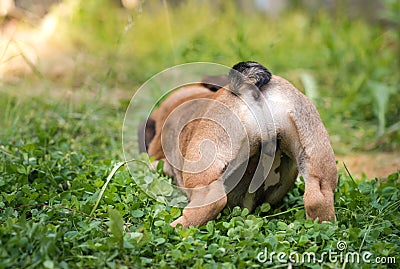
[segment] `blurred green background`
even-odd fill
[[[0,52],[1,110],[5,115],[0,117],[2,134],[11,127],[24,124],[22,114],[33,113],[31,109],[37,106],[36,113],[46,110],[46,103],[56,114],[60,104],[66,104],[70,107],[84,105],[93,109],[100,103],[116,111],[125,109],[135,90],[153,75],[171,66],[192,61],[209,61],[230,66],[242,60],[255,60],[266,66],[275,74],[285,77],[311,98],[317,106],[330,134],[336,153],[344,155],[355,152],[398,151],[400,144],[400,62],[400,22],[399,1],[392,0],[378,1],[266,1],[178,1],[109,0],[17,1],[5,0],[0,8],[3,15]],[[20,106],[13,112],[14,105],[9,102],[17,102]],[[31,102],[32,95],[37,98],[36,105]]]

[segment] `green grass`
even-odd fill
[[[109,1],[83,1],[60,20],[59,27],[70,53],[76,56],[76,69],[60,78],[49,75],[48,70],[38,68],[39,75],[27,75],[14,82],[1,81],[0,121],[0,268],[97,268],[101,267],[122,268],[154,267],[237,268],[287,266],[275,258],[272,263],[258,261],[257,256],[260,252],[315,253],[319,259],[324,252],[337,251],[337,242],[347,242],[346,253],[371,251],[371,261],[378,257],[394,257],[400,263],[399,173],[394,172],[385,179],[355,179],[345,171],[341,171],[335,199],[338,222],[319,224],[306,220],[302,200],[305,185],[299,181],[278,209],[263,205],[252,214],[240,209],[226,210],[215,220],[200,228],[174,229],[168,224],[181,214],[181,210],[157,202],[142,191],[125,168],[120,168],[108,184],[95,211],[91,215],[107,178],[116,164],[123,160],[121,141],[122,122],[128,101],[109,102],[116,88],[132,92],[151,76],[169,66],[190,61],[212,61],[230,66],[241,60],[256,60],[268,66],[274,74],[282,75],[306,92],[315,86],[312,96],[331,135],[336,152],[372,149],[396,149],[400,144],[399,117],[399,45],[398,24],[382,26],[342,17],[333,18],[321,11],[313,15],[294,10],[277,19],[266,18],[261,14],[244,14],[229,4],[214,6],[205,1],[201,6],[194,1],[187,1],[176,7],[145,3],[142,11],[127,12],[119,10]],[[396,268],[396,264],[350,263],[335,262],[324,257],[324,268]],[[131,163],[136,175],[149,177],[157,184],[160,175],[146,170],[140,163]],[[320,268],[319,263],[302,263],[300,267]],[[71,99],[60,93],[71,90]],[[44,94],[35,94],[36,89],[44,90]]]
[[[38,99],[28,106],[33,110],[46,107],[40,116],[22,112],[18,124],[20,131],[1,137],[0,196],[1,220],[0,235],[0,268],[11,266],[22,268],[39,266],[48,268],[101,267],[140,267],[144,266],[212,268],[220,266],[245,268],[263,266],[256,258],[260,251],[292,253],[314,252],[320,258],[323,252],[334,251],[339,240],[347,243],[347,252],[371,252],[373,260],[377,257],[393,257],[400,260],[399,202],[400,194],[399,174],[395,173],[388,178],[380,181],[376,180],[356,181],[346,173],[341,173],[335,199],[338,222],[319,224],[306,220],[302,200],[304,182],[297,182],[295,187],[286,197],[281,207],[272,209],[267,205],[258,208],[253,215],[236,207],[233,211],[226,210],[215,220],[200,228],[176,229],[169,226],[170,222],[181,214],[181,210],[157,202],[142,192],[125,168],[119,169],[109,183],[96,211],[90,216],[102,187],[113,167],[120,158],[118,123],[116,119],[124,111],[115,111],[91,104],[90,109],[84,106],[75,106],[72,111],[68,104],[50,105]],[[348,264],[348,268],[375,268],[373,263]],[[324,263],[328,268],[342,265],[326,259]],[[16,108],[26,112],[25,103],[20,103]],[[301,265],[318,268],[319,264],[305,263]],[[145,172],[149,176],[155,177],[155,173]],[[276,258],[272,264],[280,265]],[[266,265],[272,266],[267,260]]]

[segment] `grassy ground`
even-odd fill
[[[69,7],[56,9],[50,14],[59,21],[53,29],[43,26],[32,29],[25,25],[9,26],[3,32],[2,47],[0,117],[0,268],[17,267],[73,268],[78,267],[160,267],[235,268],[287,266],[276,257],[264,261],[257,258],[260,253],[315,253],[318,259],[328,252],[370,254],[367,261],[358,262],[321,258],[327,268],[395,268],[400,261],[399,174],[395,168],[380,179],[354,177],[341,168],[335,203],[338,222],[318,224],[306,220],[302,203],[303,183],[298,181],[279,208],[261,207],[253,214],[241,209],[226,210],[214,221],[201,228],[173,229],[167,224],[181,213],[179,209],[166,206],[151,199],[139,188],[125,169],[119,169],[107,187],[96,211],[91,215],[101,189],[113,166],[122,159],[121,130],[125,110],[133,91],[151,76],[169,66],[190,61],[212,61],[230,66],[241,60],[256,60],[266,65],[275,73],[287,78],[313,98],[329,131],[336,152],[346,155],[355,151],[392,151],[394,157],[400,145],[399,68],[399,22],[394,20],[388,25],[369,24],[361,20],[329,16],[322,11],[312,15],[294,10],[278,18],[267,18],[261,14],[246,14],[227,3],[214,6],[206,1],[201,5],[192,0],[176,7],[144,3],[143,9],[130,12],[120,10],[110,2],[86,1],[64,1]],[[158,176],[137,166],[137,170],[155,180]],[[304,262],[302,267],[321,268],[318,262]],[[348,246],[340,252],[337,245],[344,242]],[[377,258],[386,258],[386,262],[378,263]],[[316,92],[309,91],[316,84]]]

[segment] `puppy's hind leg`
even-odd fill
[[[304,152],[299,156],[298,165],[300,174],[303,176],[305,183],[304,203],[307,219],[314,219],[318,218],[320,222],[325,221],[336,220],[334,205],[334,193],[337,183],[337,173],[336,164],[332,149],[329,147],[321,147],[314,151],[313,154],[307,154]]]
[[[190,191],[190,202],[183,210],[182,216],[171,223],[171,226],[175,227],[180,224],[184,227],[205,225],[209,221],[215,219],[217,216],[227,204],[227,196],[225,192],[223,184],[221,180],[217,180],[209,185],[205,186],[197,186]]]
[[[299,114],[290,114],[299,136],[299,149],[296,155],[296,159],[300,175],[302,175],[305,181],[305,186],[304,203],[307,219],[313,219],[318,218],[320,222],[332,220],[336,220],[334,206],[334,193],[337,183],[337,171],[335,158],[333,150],[330,144],[328,133],[323,125],[315,108],[310,105],[308,109]],[[301,115],[306,115],[306,121],[301,116]]]

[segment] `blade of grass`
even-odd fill
[[[288,213],[292,211],[296,211],[300,209],[303,209],[304,207],[305,206],[302,206],[298,207],[292,208],[283,212],[275,213],[277,214],[268,215],[265,217],[274,217],[282,215]]]
[[[344,162],[343,163],[344,167],[347,173],[352,181],[354,185],[355,191],[356,189],[359,193],[358,185],[354,179],[349,171],[349,170]]]
[[[379,211],[378,215],[374,217],[370,224],[369,224],[366,232],[364,236],[360,245],[359,250],[358,252],[361,253],[362,248],[369,233],[371,229],[374,225],[375,221],[380,217],[386,214],[392,213],[391,212],[391,211],[395,212],[395,209],[397,212],[399,205],[400,207],[400,200],[397,201],[392,203],[388,205]]]
[[[97,208],[100,202],[109,183],[115,174],[121,167],[130,162],[139,162],[145,164],[151,169],[151,167],[145,162],[140,160],[132,159],[133,160],[124,161],[117,163],[112,170],[108,176],[104,185],[103,185],[95,204],[89,216],[92,216],[95,211]]]

